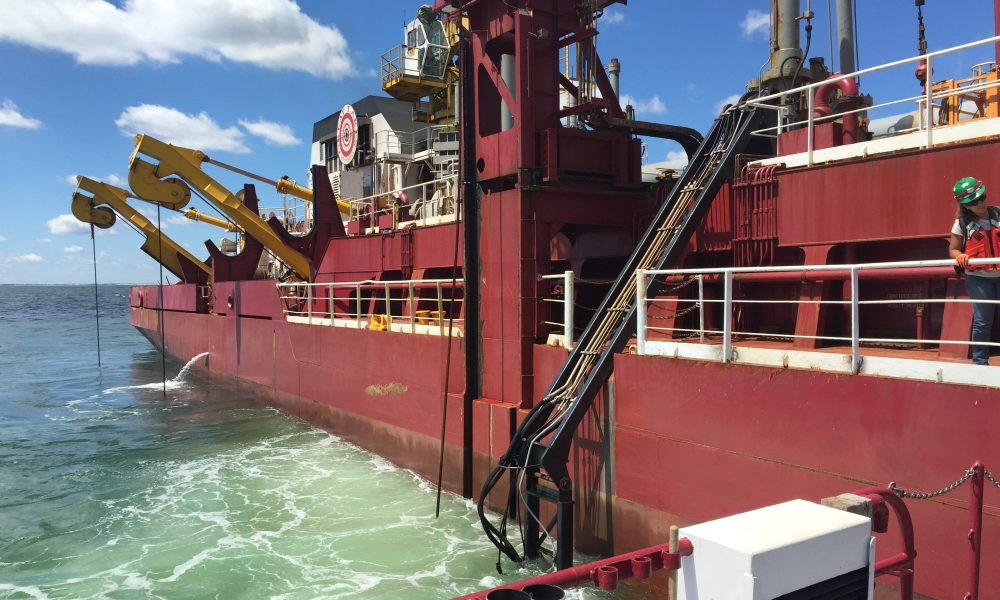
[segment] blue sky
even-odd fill
[[[313,122],[370,93],[377,93],[380,54],[402,41],[402,24],[414,15],[419,1],[385,0],[363,3],[329,0],[0,0],[0,196],[5,216],[0,222],[0,283],[89,283],[92,279],[90,230],[69,217],[73,175],[86,175],[123,186],[134,133],[144,131],[201,149],[218,159],[275,179],[285,174],[304,182]],[[614,6],[601,21],[598,48],[604,61],[617,56],[622,62],[621,89],[636,107],[639,119],[691,126],[705,132],[724,100],[740,93],[767,57],[767,1],[631,0],[628,6]],[[916,54],[916,15],[912,0],[859,1],[860,68]],[[950,0],[928,0],[924,12],[931,51],[993,35],[993,3],[988,0],[963,0],[961,13]],[[139,250],[143,238],[121,223],[97,236],[98,276],[102,282],[155,282],[159,266]],[[187,222],[164,211],[165,232],[204,258],[203,239],[219,238],[219,229]],[[862,84],[862,90],[882,101],[883,88],[897,87],[894,98],[920,93],[911,70]],[[935,77],[967,76],[971,65],[994,57],[985,47],[937,66]],[[816,1],[812,55],[829,55],[826,3]],[[651,139],[648,158],[654,162],[676,157],[677,147]],[[235,191],[243,181],[207,167],[218,179]],[[264,204],[277,195],[257,186]],[[136,201],[135,206],[154,216],[152,207]],[[194,199],[193,207],[211,213],[211,209]]]

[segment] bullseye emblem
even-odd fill
[[[358,130],[357,120],[355,112],[351,105],[345,105],[341,111],[338,121],[338,140],[337,144],[338,152],[338,157],[342,164],[346,165],[351,163],[354,159],[357,148]]]

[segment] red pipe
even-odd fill
[[[453,600],[484,600],[487,594],[495,590],[505,589],[520,590],[530,585],[542,584],[565,588],[574,587],[584,583],[592,583],[604,589],[613,589],[618,581],[634,576],[644,578],[651,571],[661,569],[672,571],[680,569],[680,556],[690,556],[693,552],[693,543],[687,538],[680,538],[678,542],[678,553],[670,553],[667,543],[561,570],[512,583],[454,598]]]
[[[857,84],[853,79],[849,78],[832,82],[818,87],[815,93],[813,107],[813,118],[828,117],[834,113],[829,103],[834,92],[839,89],[844,97],[857,97],[859,93]],[[860,141],[860,127],[857,112],[843,116],[843,143],[852,143]],[[829,77],[841,76],[838,72]]]
[[[978,600],[980,563],[981,559],[983,496],[984,480],[984,465],[978,461],[973,465],[973,474],[971,478],[969,511],[970,515],[970,529],[968,535],[970,543],[969,592],[964,596],[965,600]]]
[[[914,562],[916,555],[913,524],[908,510],[902,499],[891,489],[879,487],[870,487],[853,492],[858,495],[868,497],[877,505],[888,505],[896,515],[903,541],[903,551],[891,557],[875,562],[875,575],[894,575],[900,579],[900,600],[913,600],[914,586]]]

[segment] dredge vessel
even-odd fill
[[[821,498],[892,481],[899,494],[978,484],[979,507],[959,491],[909,502],[920,559],[896,570],[902,591],[944,598],[968,589],[974,568],[982,597],[1000,597],[1000,570],[977,567],[1000,564],[1000,498],[990,467],[999,469],[1000,369],[968,364],[970,308],[962,279],[945,259],[954,208],[946,195],[955,179],[972,174],[990,180],[1000,157],[1000,99],[997,60],[974,65],[965,77],[934,80],[934,66],[962,51],[1000,53],[997,37],[862,70],[854,65],[851,1],[837,1],[840,64],[837,69],[800,48],[801,27],[811,32],[813,13],[795,0],[772,1],[771,56],[737,103],[726,107],[705,135],[686,127],[639,121],[619,100],[617,60],[604,63],[596,47],[597,19],[614,0],[436,0],[405,27],[405,42],[382,56],[383,95],[364,98],[315,123],[309,186],[247,174],[197,151],[140,135],[130,162],[129,191],[82,177],[72,207],[80,220],[110,228],[119,213],[148,237],[143,248],[181,280],[174,285],[133,287],[130,320],[158,349],[181,361],[208,351],[203,367],[215,378],[236,378],[269,402],[434,480],[441,474],[444,487],[478,499],[486,533],[511,560],[538,557],[553,537],[555,565],[568,568],[575,548],[600,553],[626,552],[665,539],[670,524],[685,525],[794,498]],[[237,237],[199,261],[127,204],[133,197],[181,211],[193,191],[218,210]],[[253,184],[234,194],[207,173],[206,164],[234,170],[302,201],[264,219]],[[639,135],[672,139],[689,155],[686,169],[648,172]],[[890,70],[915,72],[918,80],[892,98],[867,95],[862,87]],[[894,537],[882,536],[878,553],[900,552]],[[982,520],[970,539],[969,514]]]

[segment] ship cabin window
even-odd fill
[[[371,149],[371,124],[361,124],[358,129],[358,150],[367,150]]]
[[[337,159],[336,144],[336,137],[322,142],[320,146],[320,159],[326,166],[328,173],[334,173],[340,170],[339,160]]]

